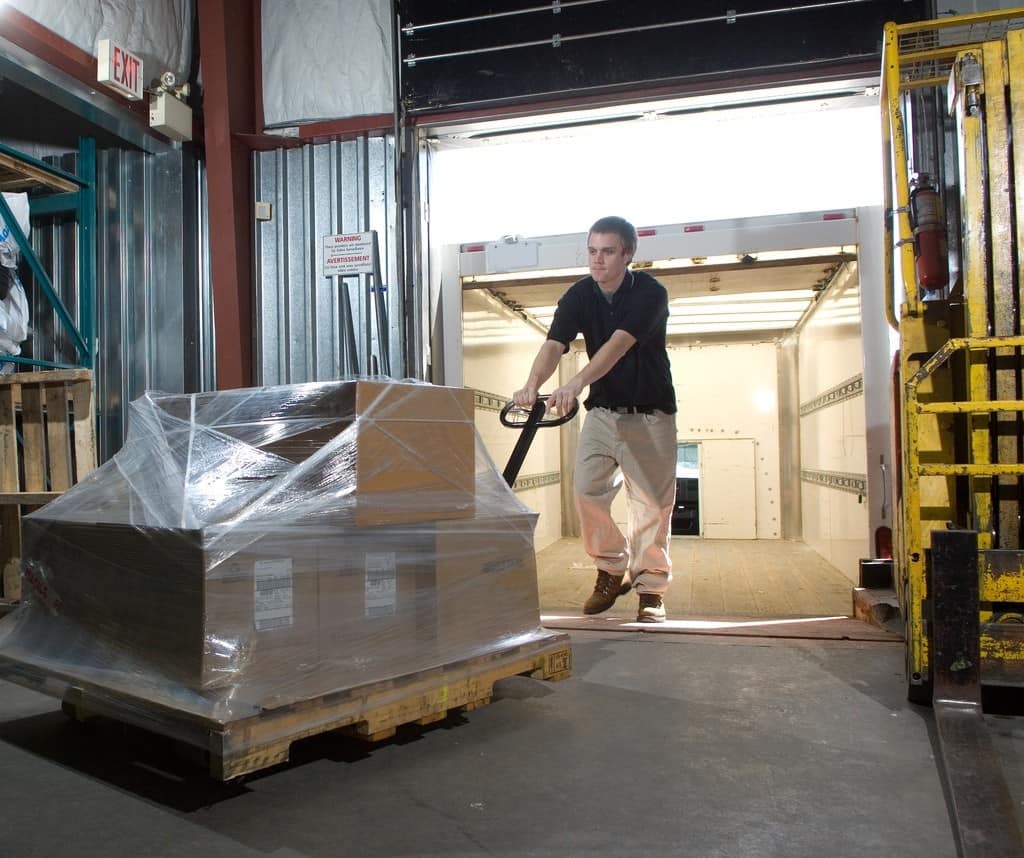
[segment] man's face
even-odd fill
[[[602,289],[610,292],[616,290],[623,280],[626,269],[632,258],[632,253],[626,251],[621,238],[617,233],[591,232],[588,237],[588,254],[590,274]]]

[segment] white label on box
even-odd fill
[[[391,616],[397,613],[397,575],[396,556],[394,552],[382,552],[378,553],[366,553],[365,558],[365,609],[367,617]]]
[[[257,560],[254,565],[254,605],[255,627],[257,632],[290,627],[293,625],[293,579],[291,558]]]

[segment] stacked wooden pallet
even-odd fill
[[[96,453],[92,371],[84,369],[16,373],[0,377],[0,560],[3,599],[9,602],[20,598],[21,516],[58,496],[96,467]]]

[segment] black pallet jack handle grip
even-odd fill
[[[578,402],[574,402],[572,409],[560,417],[545,418],[548,395],[540,395],[535,401],[529,412],[510,401],[501,410],[499,418],[502,425],[512,428],[521,427],[521,432],[514,449],[503,472],[503,477],[510,488],[513,486],[538,429],[563,425],[574,418],[579,409]],[[512,419],[526,415],[525,419]]]

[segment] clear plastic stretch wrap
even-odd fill
[[[23,666],[46,673],[51,694],[80,684],[224,722],[335,691],[448,664],[540,638],[533,535],[536,518],[509,490],[476,435],[472,390],[376,379],[329,382],[189,395],[148,394],[131,405],[130,434],[121,452],[78,484],[23,520],[23,603],[0,623],[0,675]]]

